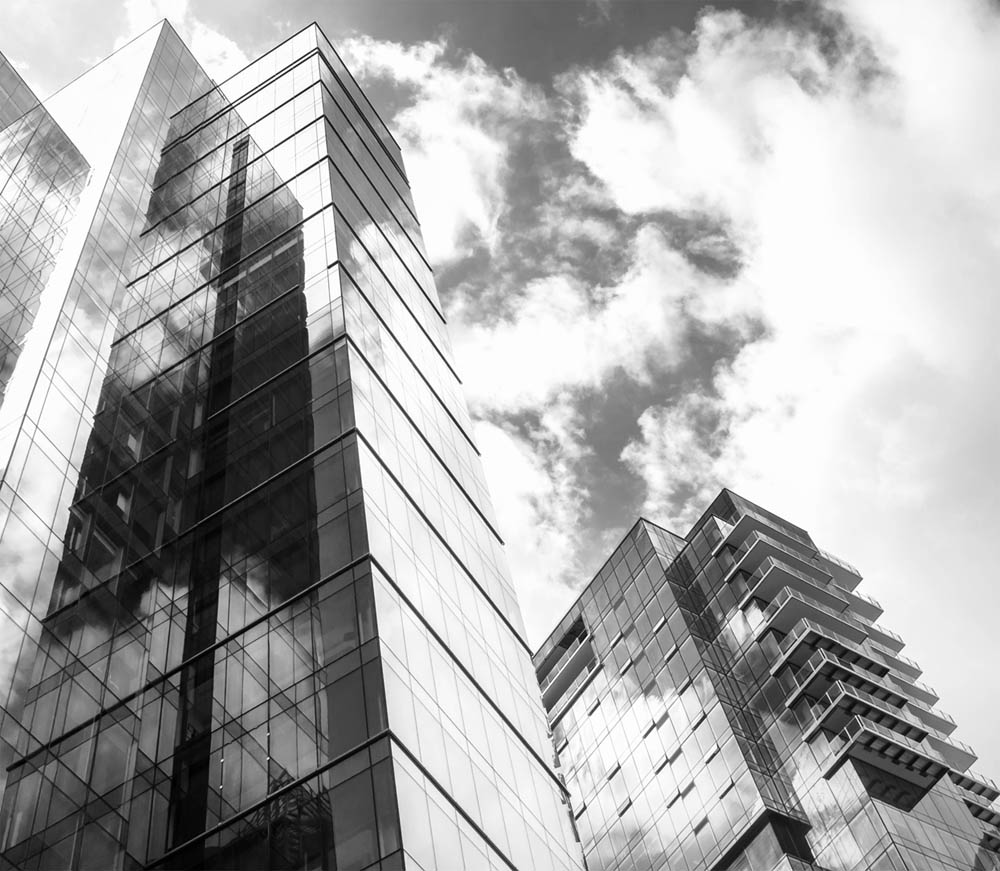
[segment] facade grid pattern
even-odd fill
[[[589,871],[665,869],[692,871],[804,871],[884,871],[983,871],[1000,867],[1000,816],[993,804],[1000,794],[993,782],[969,771],[975,752],[952,736],[955,721],[935,707],[937,694],[919,681],[920,668],[902,654],[903,639],[877,622],[882,607],[857,589],[861,577],[852,566],[818,548],[806,531],[725,490],[683,539],[640,519],[533,658]]]
[[[8,424],[0,552],[17,570],[0,578],[4,645],[0,865],[22,869],[72,868],[549,869],[581,868],[516,601],[399,148],[319,27],[308,27],[217,86],[165,22],[103,62],[34,112],[64,136],[63,164],[79,151],[80,164],[51,166],[15,136],[3,142],[4,179],[23,188],[18,168],[33,163],[58,196],[49,196],[51,269],[36,278],[39,309],[0,410]],[[24,245],[7,234],[4,260],[28,269]],[[99,106],[111,79],[119,82],[118,108]],[[0,70],[0,85],[30,102],[20,83]],[[31,224],[30,203],[0,199]]]

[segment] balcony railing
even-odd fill
[[[875,621],[884,613],[884,609],[876,599],[855,589],[850,589],[842,586],[834,579],[834,585],[842,594],[847,596],[849,601],[851,610],[865,620]]]
[[[894,708],[902,708],[926,726],[929,733],[940,734],[943,740],[956,728],[955,721],[949,715],[913,698],[906,685],[897,682],[890,674],[880,675],[865,668],[857,661],[850,663],[827,651],[821,649],[814,652],[794,675],[781,681],[783,688],[787,691],[786,706],[792,707],[799,697],[808,691],[814,696],[827,691],[835,682],[841,682],[889,704]]]
[[[767,549],[774,551],[816,575],[815,581],[822,584],[832,583],[832,576],[812,558],[796,549],[790,547],[767,533],[754,530],[746,538],[735,550],[733,555],[735,560],[734,568],[741,568],[751,572],[756,566],[754,554],[763,556]]]
[[[761,599],[770,600],[784,588],[798,590],[836,610],[846,609],[849,603],[846,596],[839,593],[835,587],[824,584],[796,569],[768,556],[758,566],[747,579],[748,593]]]
[[[869,650],[865,642],[853,642],[839,633],[804,617],[779,644],[780,657],[772,666],[772,673],[779,669],[800,644],[812,640],[812,647],[828,650],[851,664],[858,663],[867,670],[879,675],[886,674],[891,670],[875,653]]]
[[[949,773],[951,780],[964,791],[984,798],[990,802],[996,801],[1000,796],[1000,787],[991,779],[975,771],[969,770],[964,772],[954,771]]]
[[[839,681],[834,683],[824,696],[819,700],[813,711],[814,721],[805,731],[807,739],[820,727],[833,731],[837,730],[854,716],[860,716],[875,724],[887,727],[904,738],[919,742],[928,736],[929,730],[911,718],[905,710],[860,689]]]
[[[973,796],[965,795],[963,799],[967,807],[975,818],[995,828],[1000,828],[1000,811],[984,798],[980,796]]]
[[[846,589],[853,590],[859,584],[862,579],[860,573],[853,565],[829,552],[818,548],[818,554],[820,558],[830,564],[837,582]]]
[[[892,768],[898,775],[912,784],[927,791],[950,768],[943,758],[924,743],[911,740],[860,716],[854,716],[830,741],[831,752],[824,765],[824,777],[829,778],[847,756],[878,763]]]
[[[957,728],[955,720],[945,712],[926,704],[917,699],[908,697],[906,703],[908,708],[913,711],[918,718],[932,729],[947,736]]]
[[[926,742],[934,749],[948,762],[950,767],[958,771],[966,771],[979,758],[971,746],[955,738],[931,729]]]
[[[789,614],[797,614],[801,618],[802,612],[809,611],[817,622],[821,622],[838,632],[856,645],[867,638],[867,627],[845,613],[832,609],[800,591],[785,589],[763,610],[761,628],[771,628],[775,617],[785,608]],[[794,619],[784,631],[788,631],[798,619]],[[772,627],[781,629],[780,622]],[[763,633],[759,627],[758,635]]]
[[[818,694],[817,685],[824,687],[823,693],[835,682],[840,681],[859,688],[887,701],[897,707],[902,705],[908,701],[908,697],[886,683],[890,678],[869,671],[856,662],[850,664],[826,650],[820,649],[814,652],[790,681],[787,703],[790,707],[798,697],[811,688],[814,696]]]
[[[868,643],[873,650],[880,654],[885,661],[893,668],[905,675],[914,679],[922,675],[922,670],[916,662],[898,651],[888,648],[870,637]]]
[[[581,637],[577,637],[563,652],[553,667],[541,682],[540,687],[543,695],[547,689],[556,679],[573,657],[576,652],[581,648],[584,642],[590,643],[590,636],[588,634]]]

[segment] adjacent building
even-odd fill
[[[882,607],[857,589],[861,579],[855,568],[819,548],[806,531],[728,491],[723,491],[683,539],[645,520],[638,521],[533,658],[589,871],[805,871],[968,871],[1000,868],[1000,811],[993,805],[1000,792],[992,781],[971,771],[975,752],[951,736],[956,724],[937,707],[937,694],[919,680],[921,669],[903,654],[903,640],[879,623]]]
[[[308,27],[220,84],[213,82],[169,25],[162,22],[41,104],[7,62],[0,64],[0,744],[0,867],[22,869],[253,868],[294,869],[575,869],[581,866],[518,609],[398,145],[319,28]]]

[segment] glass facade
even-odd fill
[[[66,227],[89,175],[90,167],[85,158],[4,57],[0,54],[0,287],[4,288],[0,300],[0,404],[26,335],[31,326],[66,231]]]
[[[0,86],[24,104],[2,120],[0,209],[16,217],[2,232],[3,321],[20,305],[3,367],[11,373],[0,411],[0,646],[0,865],[22,869],[243,868],[332,869],[574,869],[582,867],[515,598],[398,146],[321,31],[312,25],[216,86],[168,24],[147,32],[41,106],[7,66],[0,67]]]
[[[877,622],[882,607],[856,589],[861,579],[855,568],[818,548],[807,532],[725,490],[683,539],[640,519],[533,658],[588,869],[698,871],[863,871],[980,871],[1000,868],[1000,789],[990,780],[969,770],[977,757],[970,748],[950,736],[956,724],[935,706],[939,697],[919,680],[920,668],[903,654],[903,640]]]

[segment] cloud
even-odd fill
[[[647,494],[643,510],[648,517],[665,526],[684,532],[690,527],[718,491],[718,460],[724,434],[724,409],[714,400],[695,394],[686,394],[671,406],[646,408],[638,418],[640,434],[623,449],[620,457],[626,466],[644,482]]]
[[[493,248],[498,240],[497,226],[506,205],[505,194],[513,145],[526,123],[544,113],[546,105],[540,93],[511,70],[495,70],[471,52],[455,55],[444,41],[425,42],[412,46],[360,37],[343,41],[340,48],[351,70],[365,80],[386,80],[409,95],[393,120],[393,130],[401,143],[413,193],[423,223],[425,244],[432,262],[440,266],[466,255],[479,243]]]
[[[972,699],[976,681],[987,681],[989,631],[971,633],[961,656],[941,633],[941,620],[973,621],[957,602],[980,601],[986,613],[1000,605],[980,537],[997,535],[998,486],[990,475],[1000,422],[994,402],[999,244],[1000,126],[987,96],[998,91],[1000,24],[987,3],[830,1],[757,22],[733,12],[705,11],[692,34],[656,38],[646,48],[561,75],[548,95],[437,42],[411,48],[360,40],[353,49],[367,75],[394,78],[405,93],[396,119],[433,258],[450,269],[475,255],[450,287],[452,333],[480,436],[526,612],[562,606],[569,582],[596,568],[585,544],[639,510],[682,531],[720,486],[727,484],[813,530],[821,544],[863,566],[895,625],[960,698]],[[942,605],[928,567],[950,565],[952,597]],[[984,748],[998,716],[967,715]],[[639,499],[630,503],[623,479],[639,482]],[[927,33],[943,34],[928,53]],[[530,158],[547,157],[543,174]]]
[[[588,458],[578,416],[569,401],[555,401],[536,424],[521,431],[483,420],[477,424],[475,434],[481,450],[494,505],[501,522],[507,552],[529,638],[539,640],[552,629],[552,616],[563,613],[577,594],[566,580],[575,579],[580,570],[578,531],[588,523],[588,504],[592,495],[580,481],[576,467]]]
[[[675,366],[685,354],[686,330],[695,319],[707,325],[717,322],[722,312],[731,312],[726,286],[703,275],[670,244],[664,233],[653,225],[640,226],[631,242],[630,265],[621,279],[607,286],[585,283],[564,274],[547,275],[528,283],[507,314],[487,321],[473,299],[462,298],[451,312],[456,351],[468,384],[467,391],[473,410],[515,412],[546,407],[553,398],[566,391],[598,390],[618,371],[643,382]]]
[[[835,51],[822,46],[816,30],[801,22],[757,24],[731,12],[703,14],[680,72],[665,75],[656,51],[615,58],[605,69],[580,71],[571,85],[579,103],[571,148],[627,214],[709,214],[728,227],[741,257],[731,288],[766,329],[719,365],[705,393],[648,407],[621,458],[646,486],[645,510],[681,524],[723,483],[807,526],[824,543],[869,571],[868,588],[886,603],[888,624],[901,628],[936,680],[980,698],[989,652],[988,631],[964,633],[961,653],[948,629],[976,619],[955,602],[976,602],[993,614],[1000,603],[980,541],[997,535],[996,445],[1000,418],[994,402],[997,342],[1000,199],[1000,124],[988,98],[1000,85],[1000,18],[986,3],[843,3],[829,4],[822,23],[837,28]],[[960,720],[986,753],[1000,713],[969,708]],[[938,571],[946,572],[951,596],[941,603]],[[937,50],[927,52],[927,34],[934,33]]]

